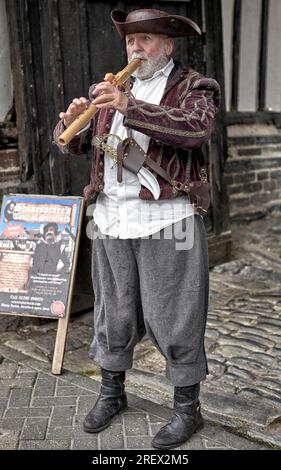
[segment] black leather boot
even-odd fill
[[[174,398],[174,405],[173,414],[170,422],[157,433],[152,441],[153,447],[157,449],[168,449],[177,447],[186,441],[197,431],[203,426],[203,418],[200,411],[199,392],[200,388],[200,384],[195,384],[195,385],[184,387],[175,387]]]
[[[127,398],[124,389],[125,371],[118,372],[102,369],[102,379],[100,393],[98,398],[94,406],[85,418],[83,425],[84,432],[97,433],[109,426],[112,419],[116,414],[127,407]]]

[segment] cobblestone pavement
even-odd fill
[[[237,448],[267,445],[281,448],[281,293],[280,289],[281,271],[280,256],[281,213],[273,212],[270,217],[244,224],[233,225],[234,258],[231,262],[218,266],[211,271],[210,282],[210,305],[206,336],[206,349],[209,362],[210,374],[202,386],[201,397],[203,413],[209,422],[201,433],[192,437],[188,448],[217,448],[221,445]],[[2,377],[0,384],[1,396],[0,406],[3,416],[0,426],[2,449],[5,444],[5,429],[14,434],[15,447],[48,445],[55,446],[58,438],[63,436],[59,445],[69,448],[92,445],[101,450],[106,444],[106,435],[112,435],[108,429],[96,436],[86,436],[77,423],[91,407],[92,393],[96,393],[98,381],[87,378],[99,379],[99,369],[86,355],[93,332],[91,313],[72,318],[70,323],[64,364],[65,372],[60,378],[49,374],[56,332],[56,321],[41,325],[34,322],[12,331],[1,334],[0,341],[6,353],[1,366],[2,372],[11,369],[14,375],[6,379]],[[149,341],[142,341],[135,350],[134,367],[127,375],[127,388],[132,394],[131,410],[115,420],[114,426],[121,432],[113,433],[119,444],[109,441],[111,446],[117,445],[125,448],[149,446],[151,437],[159,424],[168,417],[172,401],[172,388],[164,375],[165,365],[162,358]],[[36,363],[35,371],[24,371],[8,361],[12,353],[20,355],[19,351],[24,352],[23,363],[29,367]],[[36,424],[42,430],[42,439],[27,438]],[[50,402],[39,392],[46,393],[45,382],[53,384]],[[16,416],[16,408],[30,410],[25,416]],[[144,435],[138,431],[137,421],[146,426]],[[17,384],[25,378],[23,393],[19,393]],[[129,423],[133,412],[134,426],[126,425],[126,419]],[[18,405],[17,399],[25,401],[25,405]],[[65,392],[66,399],[60,400]],[[262,444],[253,443],[254,439]],[[60,411],[63,415],[60,423]],[[214,427],[211,422],[219,425]],[[236,435],[228,431],[235,431]]]
[[[207,350],[211,375],[204,388],[206,405],[209,416],[215,413],[223,413],[220,421],[244,432],[249,436],[262,438],[267,442],[281,446],[281,247],[280,243],[281,225],[280,213],[276,212],[269,218],[234,227],[233,234],[236,260],[214,268],[211,277],[211,286],[210,307],[207,334]],[[219,402],[215,397],[219,393]]]
[[[152,437],[167,420],[170,415],[170,410],[164,407],[130,394],[128,398],[129,406],[127,410],[114,418],[112,425],[107,429],[98,434],[88,434],[83,431],[81,423],[98,395],[99,382],[80,375],[65,371],[63,376],[55,376],[49,373],[49,365],[2,346],[0,352],[2,361],[0,367],[0,450],[48,450],[97,450],[152,449],[151,444]],[[250,449],[254,450],[265,449],[262,445],[233,434],[219,426],[206,423],[202,431],[192,436],[189,442],[178,448],[183,450],[200,449],[204,450],[219,449]]]
[[[210,275],[210,304],[206,335],[206,345],[210,374],[202,387],[201,398],[205,416],[253,438],[257,438],[269,444],[281,447],[281,281],[281,247],[280,243],[281,225],[281,216],[278,212],[272,214],[270,218],[258,220],[247,224],[233,225],[233,245],[234,260],[214,268]],[[139,387],[144,380],[147,388],[153,388],[146,396],[151,396],[158,393],[159,402],[171,404],[172,389],[168,390],[164,379],[159,374],[159,369],[164,374],[165,364],[156,351],[152,351],[148,343],[143,343],[135,362],[136,371],[134,381]],[[147,373],[143,374],[142,370],[154,373],[152,382]]]

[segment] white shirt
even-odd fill
[[[143,200],[139,198],[139,192],[141,188],[137,175],[123,168],[122,183],[117,183],[117,169],[112,159],[105,153],[104,160],[104,189],[98,196],[93,216],[95,222],[102,233],[114,237],[123,239],[143,237],[154,234],[160,230],[194,214],[194,210],[187,197],[165,200]],[[132,90],[135,99],[158,105],[162,98],[169,74],[174,66],[174,62],[171,58],[167,65],[162,69],[154,73],[150,79],[142,80],[136,78]],[[127,130],[123,125],[124,116],[117,111],[111,124],[110,134],[118,135],[122,140],[127,137]],[[149,145],[150,137],[133,129],[132,136],[146,153]],[[115,138],[108,138],[108,144],[116,148],[119,141]]]

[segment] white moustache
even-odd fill
[[[135,59],[146,60],[145,57],[144,58],[141,54],[137,53],[133,53],[132,58],[131,56],[130,62]]]

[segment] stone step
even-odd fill
[[[201,385],[201,404],[204,416],[211,421],[229,427],[233,431],[241,432],[250,437],[256,433],[259,433],[259,440],[270,445],[281,446],[281,440],[279,430],[273,430],[268,436],[268,428],[274,424],[276,419],[280,419],[281,405],[274,401],[255,395],[250,389],[246,392],[237,395],[220,382],[208,380]],[[149,371],[149,368],[141,370],[134,368],[126,373],[126,386],[128,391],[135,394],[141,398],[172,408],[173,404],[173,388],[163,372],[162,374]],[[159,361],[163,360],[159,357]]]

